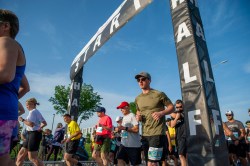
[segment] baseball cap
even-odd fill
[[[118,107],[117,105],[117,109],[120,109],[126,107],[124,106],[129,106],[129,103],[125,101],[121,102],[121,103]]]
[[[123,119],[123,117],[119,116],[117,116],[115,120],[117,122]]]
[[[135,79],[138,79],[140,77],[145,77],[149,79],[150,81],[151,79],[151,77],[149,73],[145,72],[142,72],[138,74],[135,76]]]
[[[104,112],[105,114],[106,111],[104,107],[98,107],[96,110],[96,112]]]
[[[229,110],[227,111],[226,111],[225,115],[234,115],[233,111]]]

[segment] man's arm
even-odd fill
[[[175,119],[173,120],[171,120],[170,123],[170,127],[175,127],[179,118],[180,118],[181,114],[179,113],[171,113],[171,115],[169,115]]]
[[[139,126],[138,125],[134,125],[134,126],[130,128],[122,126],[118,126],[117,129],[118,127],[118,131],[124,130],[129,132],[138,133],[139,131]]]
[[[245,139],[245,135],[246,135],[245,129],[240,129],[241,135],[239,136],[239,140],[241,140]]]
[[[165,108],[165,109],[159,112],[156,112],[152,113],[152,118],[153,116],[154,120],[158,120],[164,116],[170,114],[174,111],[174,105],[171,103],[169,103]]]
[[[82,134],[81,131],[76,131],[75,133],[71,135],[68,139],[70,140],[75,137],[77,137],[77,136]]]

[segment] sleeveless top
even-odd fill
[[[16,66],[16,72],[14,80],[11,81],[11,82],[3,84],[0,84],[0,120],[17,120],[18,118],[18,92],[20,85],[22,77],[23,77],[26,65],[22,65],[24,66]]]

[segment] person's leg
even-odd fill
[[[111,140],[110,138],[105,138],[103,142],[103,144],[101,150],[101,158],[104,166],[108,166],[109,164],[109,160],[108,155],[110,150]]]
[[[72,166],[78,164],[78,160],[74,159],[72,156],[72,154],[65,153],[64,155],[64,159],[66,162],[67,166]]]
[[[140,165],[141,163],[141,149],[140,147],[136,148],[132,148],[126,147],[125,146],[126,156],[128,156],[130,163],[130,165],[137,166],[135,165]]]
[[[66,164],[70,166],[71,165],[80,165],[78,166],[82,165],[77,159],[73,158],[73,153],[74,155],[77,151],[78,146],[79,142],[79,140],[73,140],[75,141],[70,141],[66,143],[66,153],[64,155],[64,159],[66,162]]]
[[[37,166],[43,166],[43,163],[38,156],[38,151],[41,139],[42,139],[42,133],[37,131],[33,131],[29,133],[28,138],[29,136],[28,141],[28,147],[27,145],[28,152],[28,156],[29,160]]]
[[[167,153],[167,144],[166,140],[167,140],[165,135],[160,135],[156,136],[149,136],[147,139],[149,143],[148,158],[148,165],[151,166],[157,166],[160,161],[165,161],[165,160]],[[164,164],[166,164],[165,162]]]
[[[103,165],[101,157],[101,152],[94,148],[92,155],[92,158],[97,162],[98,166],[102,166]]]
[[[54,161],[57,161],[57,156],[59,152],[60,146],[54,146]]]
[[[36,151],[28,151],[28,155],[29,159],[32,163],[34,163],[35,166],[43,166],[44,165],[42,161],[38,158],[38,152]]]
[[[179,155],[180,163],[181,161],[181,166],[186,166],[187,164],[186,159],[184,155]]]
[[[0,153],[0,161],[1,165],[5,166],[14,165],[15,165],[14,161],[12,160],[11,159],[9,153],[10,149],[11,137],[13,130],[16,126],[17,125],[17,121],[15,120],[0,120],[0,148],[1,146]]]
[[[237,145],[237,150],[236,154],[240,161],[242,166],[247,166],[247,160],[246,159],[247,155],[245,149],[247,148],[245,146],[247,145],[243,143],[239,143],[238,147]]]
[[[47,155],[46,160],[49,161],[50,157],[54,150],[54,146],[52,146],[49,151]]]
[[[22,166],[25,159],[27,157],[28,151],[26,148],[22,147],[18,153],[17,160],[16,161],[16,165],[18,166]]]

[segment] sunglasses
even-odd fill
[[[142,78],[138,78],[137,81],[138,82],[144,81],[148,78],[144,77],[140,77]]]
[[[226,116],[233,116],[230,114],[226,114]]]

